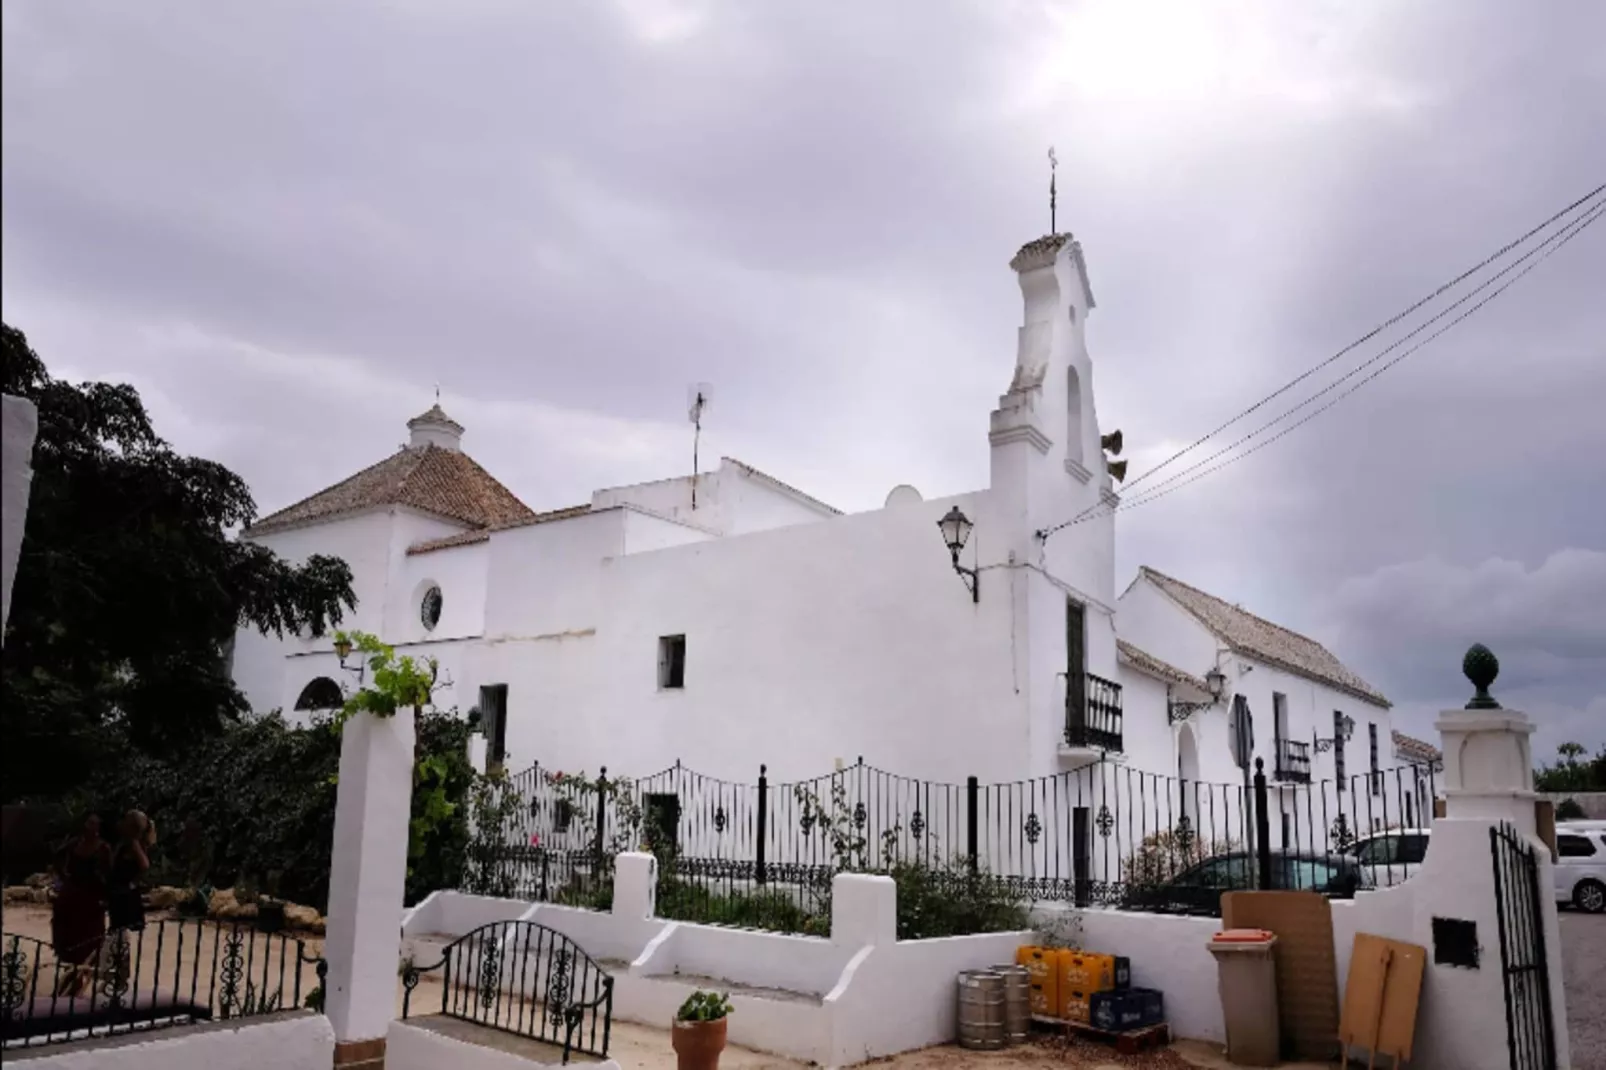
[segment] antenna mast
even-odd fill
[[[700,383],[692,386],[688,391],[689,397],[688,416],[694,427],[693,473],[691,483],[691,506],[694,511],[697,506],[696,496],[699,471],[699,461],[701,417],[711,400],[712,388],[708,383]]]
[[[1057,198],[1056,176],[1057,168],[1057,157],[1054,147],[1050,146],[1047,153],[1051,170],[1050,195],[1050,207],[1051,221],[1050,236],[1057,234],[1056,202]]]

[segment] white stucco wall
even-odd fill
[[[496,532],[481,543],[408,556],[407,546],[451,527],[403,509],[263,537],[264,543],[294,560],[316,550],[339,554],[352,563],[361,604],[348,626],[374,631],[407,653],[436,656],[455,688],[437,704],[467,709],[483,684],[508,685],[507,762],[640,777],[682,760],[688,768],[750,782],[764,763],[773,782],[817,775],[860,757],[896,772],[929,779],[1001,781],[1057,773],[1090,760],[1091,752],[1064,753],[1067,601],[1086,606],[1086,671],[1116,681],[1112,522],[1106,514],[1059,526],[1105,503],[1110,483],[1102,453],[1085,324],[1090,309],[1078,255],[1068,246],[1021,262],[1022,320],[1014,368],[1000,358],[998,382],[1008,387],[990,421],[991,483],[986,490],[844,517],[730,459],[699,478],[695,512],[688,477],[596,491],[589,514]],[[236,653],[237,677],[257,709],[289,706],[310,679],[335,674],[326,641],[275,643],[243,634]],[[1127,708],[1136,762],[1174,767],[1163,709],[1150,688],[1137,687]],[[957,505],[975,524],[961,563],[980,570],[981,601],[973,602],[949,560],[935,521]],[[668,635],[686,636],[686,687],[659,689],[657,644]],[[427,637],[417,620],[417,600],[430,582],[443,590],[444,618]]]
[[[439,1070],[445,1066],[456,1070],[536,1070],[541,1067],[562,1067],[561,1057],[554,1056],[550,1062],[539,1061],[441,1034],[398,1019],[390,1024],[386,1042],[385,1063],[387,1070]],[[619,1070],[618,1063],[612,1059],[597,1061],[586,1059],[582,1065],[600,1070]]]
[[[408,546],[455,533],[460,528],[414,513],[399,510],[390,533],[389,568],[383,629],[379,632],[387,641],[398,644],[477,637],[483,634],[487,591],[488,543],[480,542],[422,554],[407,554]],[[442,588],[442,614],[434,630],[425,629],[420,611],[423,594],[431,584]]]
[[[1232,763],[1230,736],[1231,711],[1236,694],[1245,696],[1254,718],[1254,756],[1264,761],[1268,780],[1275,783],[1276,751],[1274,692],[1287,696],[1287,739],[1308,744],[1333,737],[1333,712],[1339,711],[1355,720],[1353,735],[1343,747],[1346,779],[1369,771],[1369,725],[1378,727],[1380,769],[1395,769],[1390,710],[1313,679],[1245,655],[1233,653],[1190,614],[1141,574],[1121,596],[1117,620],[1120,637],[1155,657],[1202,678],[1214,666],[1226,673],[1226,690],[1218,705],[1192,714],[1190,721],[1199,744],[1199,778],[1214,783],[1242,783],[1242,772]],[[1370,823],[1399,825],[1403,817],[1392,780],[1386,779],[1389,790],[1372,797],[1364,781],[1356,784],[1366,797],[1341,799],[1331,786],[1337,763],[1337,746],[1323,754],[1311,749],[1311,775],[1319,797],[1313,803],[1307,797],[1312,789],[1285,789],[1288,807],[1298,806],[1301,824],[1327,824],[1341,812],[1356,814],[1360,832],[1370,831]],[[1123,668],[1123,680],[1139,700],[1128,705],[1128,726],[1140,718],[1145,734],[1153,722],[1153,689],[1135,681],[1146,678],[1131,668]],[[1142,740],[1127,752],[1139,767],[1175,772],[1176,747],[1172,746],[1170,767],[1150,763],[1166,759],[1165,747],[1155,747],[1151,759]],[[1274,838],[1280,834],[1279,822],[1272,821]]]
[[[389,566],[391,516],[386,511],[376,511],[321,524],[265,534],[255,540],[287,561],[298,565],[315,553],[345,559],[353,574],[353,590],[358,600],[356,608],[346,614],[340,625],[343,629],[381,632],[384,624],[384,606]],[[329,649],[329,639],[265,636],[248,626],[237,633],[233,661],[234,681],[258,713],[282,707],[288,717],[298,690],[306,681],[302,680],[286,702],[286,656]]]
[[[57,1052],[30,1057],[28,1065],[39,1070],[328,1070],[333,1061],[335,1036],[328,1018],[308,1012],[291,1012],[241,1023],[219,1023],[180,1028],[90,1043],[76,1044]]]
[[[509,683],[509,749],[553,767],[644,774],[679,760],[717,775],[751,780],[765,762],[775,780],[816,775],[860,755],[937,778],[1015,774],[1028,760],[1025,714],[1016,688],[1024,642],[1011,640],[1009,586],[990,573],[981,604],[973,604],[949,564],[935,522],[952,502],[947,501],[598,560],[595,542],[625,514],[603,513],[530,529],[528,553],[517,553],[511,533],[492,542],[493,635],[562,638],[509,640],[484,648],[475,676]],[[686,636],[685,688],[661,691],[657,680],[659,638]],[[963,505],[976,518],[985,556],[989,517],[984,496],[972,496]],[[962,731],[970,738],[963,754],[946,744]],[[989,732],[975,732],[976,711],[986,711]]]
[[[693,505],[693,478],[686,476],[599,490],[592,495],[592,508],[596,510],[631,504],[654,514],[723,535],[736,535],[828,519],[833,515],[831,509],[775,484],[768,477],[726,457],[715,468],[698,474],[695,481],[695,509]]]

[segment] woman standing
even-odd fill
[[[52,944],[59,966],[71,970],[58,989],[62,994],[74,994],[82,988],[87,976],[85,968],[92,963],[100,950],[105,934],[104,905],[107,879],[111,868],[110,846],[101,838],[99,817],[91,813],[84,821],[79,835],[62,849],[57,861],[58,885],[51,913]]]
[[[107,909],[112,930],[142,931],[145,926],[144,907],[139,885],[150,864],[148,851],[156,842],[155,826],[143,812],[131,809],[124,817],[119,827],[121,839],[111,859],[107,896]]]

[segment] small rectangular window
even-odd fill
[[[682,635],[660,637],[659,643],[659,689],[684,689],[684,683],[686,648],[686,637]]]
[[[481,686],[479,706],[482,718],[482,729],[488,744],[487,763],[488,768],[500,768],[506,760],[506,741],[508,694],[508,684],[494,684]]]

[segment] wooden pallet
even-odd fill
[[[1169,1024],[1161,1023],[1127,1032],[1111,1032],[1077,1022],[1066,1022],[1066,1037],[1077,1036],[1111,1045],[1120,1054],[1131,1055],[1162,1047],[1170,1043]]]

